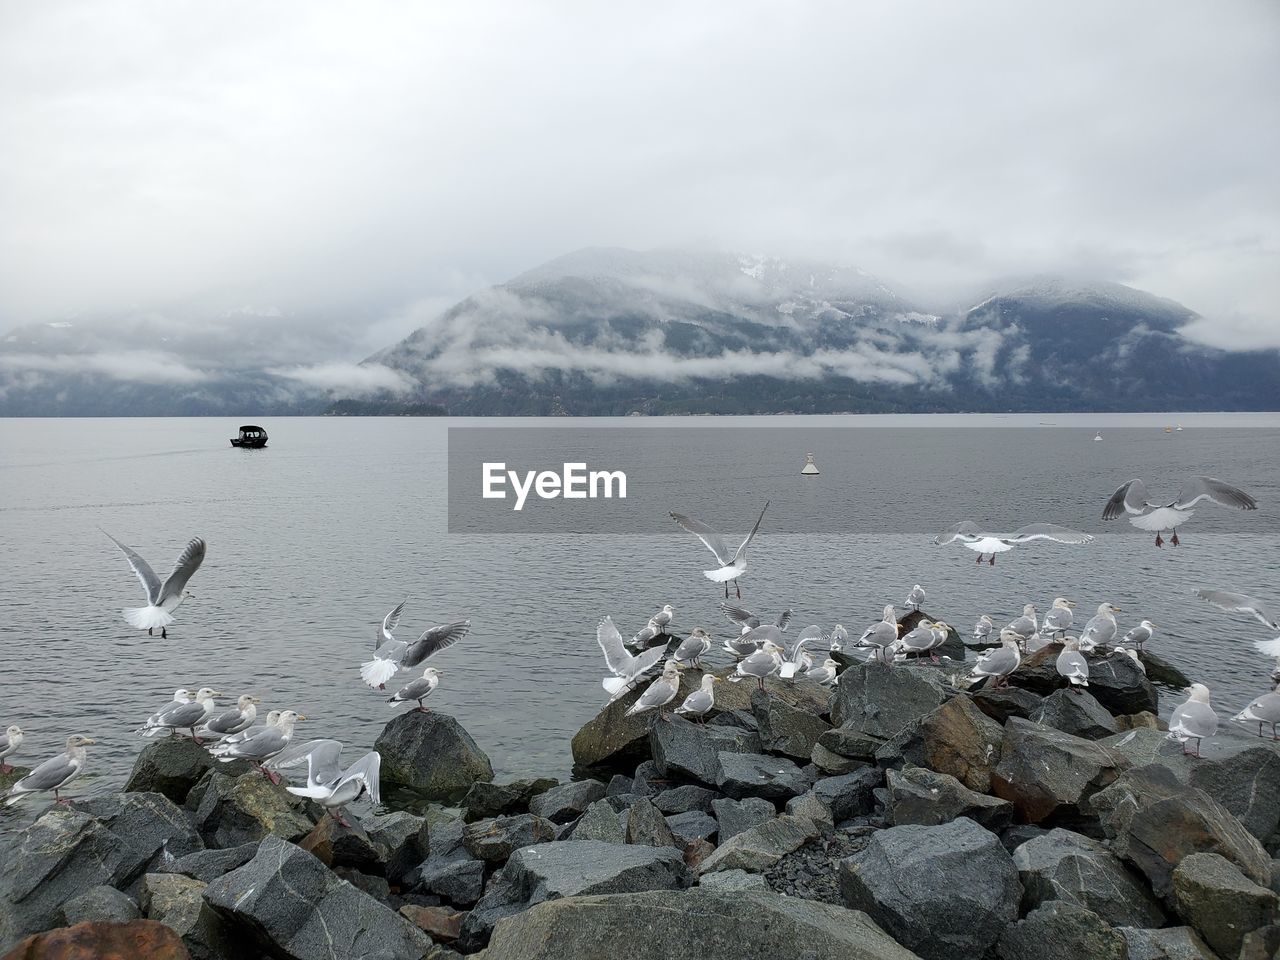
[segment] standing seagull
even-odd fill
[[[680,643],[673,655],[674,659],[683,666],[701,666],[700,659],[709,652],[712,646],[712,642],[706,631],[699,627],[695,627],[687,638]]]
[[[972,638],[974,645],[983,645],[987,643],[991,632],[994,626],[994,622],[990,616],[983,614],[975,623]]]
[[[1153,635],[1156,625],[1150,621],[1143,619],[1139,625],[1129,630],[1123,639],[1125,643],[1133,644],[1137,647],[1138,651],[1143,651],[1145,643],[1149,641]]]
[[[1091,652],[1098,646],[1111,644],[1119,631],[1114,614],[1122,610],[1105,601],[1098,606],[1096,615],[1087,622],[1079,638],[1080,650],[1086,653]]]
[[[1021,637],[1009,628],[1005,628],[1001,633],[1001,647],[992,650],[982,656],[975,662],[970,674],[973,679],[995,678],[994,688],[999,688],[1007,685],[1007,677],[1018,668],[1021,659],[1018,647]]]
[[[721,565],[718,569],[704,571],[704,575],[713,582],[725,584],[725,598],[728,599],[728,584],[732,580],[739,600],[741,595],[738,579],[747,573],[747,550],[757,533],[769,504],[768,500],[751,531],[735,551],[731,552],[723,536],[701,521],[676,513],[669,514],[679,526],[698,537],[713,554]]]
[[[1258,726],[1258,737],[1263,736],[1263,725],[1270,725],[1273,740],[1280,739],[1277,735],[1277,724],[1280,724],[1280,693],[1270,692],[1259,697],[1252,701],[1243,711],[1236,715],[1233,719],[1240,722],[1256,722]]]
[[[927,595],[925,590],[920,584],[915,584],[909,593],[906,599],[906,605],[914,611],[919,611]]]
[[[24,739],[24,733],[20,726],[11,724],[0,738],[0,773],[10,773],[13,768],[7,761],[9,757],[17,753]]]
[[[626,712],[625,716],[632,716],[655,709],[659,710],[659,718],[665,721],[670,720],[661,709],[673,700],[678,692],[680,682],[679,667],[673,660],[668,660],[660,677],[653,681],[644,692]]]
[[[295,722],[307,720],[305,716],[289,709],[280,713],[274,725],[270,724],[243,740],[235,741],[225,741],[211,749],[210,753],[221,762],[230,762],[236,759],[245,759],[255,764],[275,783],[279,783],[279,778],[275,773],[264,768],[264,764],[284,751],[292,739]]]
[[[703,676],[700,688],[687,696],[680,706],[675,709],[675,714],[687,715],[705,722],[705,717],[714,706],[714,684],[720,682],[721,678],[709,673]]]
[[[72,735],[66,742],[65,752],[43,762],[29,774],[15,783],[9,792],[6,806],[12,806],[31,793],[53,790],[56,803],[67,803],[67,799],[59,797],[59,790],[81,774],[86,761],[86,746],[95,744],[96,740],[78,735]]]
[[[900,627],[898,622],[894,605],[890,604],[884,606],[882,620],[868,627],[857,641],[857,646],[868,647],[875,647],[877,657],[883,659],[884,650],[898,639]]]
[[[1073,624],[1073,611],[1074,603],[1061,596],[1054,600],[1052,605],[1046,613],[1041,628],[1048,631],[1052,637],[1065,633]]]
[[[604,655],[606,667],[613,676],[602,679],[602,687],[611,695],[611,702],[635,687],[662,659],[666,650],[666,645],[660,645],[649,649],[637,655],[633,655],[627,650],[620,633],[610,617],[606,616],[599,624],[597,630],[597,641]]]
[[[1068,680],[1071,690],[1078,692],[1078,687],[1088,687],[1089,666],[1087,660],[1079,651],[1079,643],[1077,639],[1070,638],[1065,641],[1064,649],[1059,655],[1056,662],[1056,669],[1059,674]]]
[[[958,540],[967,548],[978,553],[976,562],[981,563],[985,556],[989,555],[989,565],[995,565],[995,554],[1010,551],[1017,545],[1037,540],[1048,540],[1068,544],[1081,544],[1091,542],[1094,538],[1090,535],[1051,523],[1033,523],[1022,526],[1008,534],[987,532],[973,522],[965,520],[942,531],[935,539],[936,545],[945,545]]]
[[[416,701],[418,705],[416,709],[420,712],[432,712],[421,703],[435,690],[439,683],[439,678],[442,672],[435,667],[427,667],[424,671],[423,676],[410,682],[389,698],[387,702],[394,704]]]
[[[272,768],[283,769],[307,763],[307,781],[304,787],[286,787],[290,794],[315,800],[343,827],[351,826],[342,815],[342,808],[366,792],[375,808],[380,802],[380,754],[376,751],[369,751],[344,770],[339,767],[342,745],[339,741],[328,739],[311,740],[290,749],[271,762]]]
[[[153,737],[167,730],[172,737],[180,729],[190,730],[193,739],[198,744],[202,742],[196,733],[196,729],[212,716],[215,709],[213,698],[222,694],[206,687],[200,689],[193,700],[185,702],[175,701],[148,719],[139,731],[143,736]]]
[[[257,716],[257,705],[261,699],[250,695],[243,695],[238,698],[237,706],[209,718],[196,733],[202,737],[213,739],[221,739],[241,732],[252,726]]]
[[[1152,502],[1144,481],[1136,478],[1122,485],[1110,498],[1104,508],[1102,516],[1104,520],[1111,520],[1128,513],[1129,522],[1140,530],[1157,533],[1155,544],[1159,547],[1163,545],[1162,533],[1167,530],[1172,532],[1171,542],[1175,547],[1180,544],[1175,528],[1194,516],[1193,506],[1206,499],[1219,505],[1247,510],[1257,510],[1257,502],[1253,497],[1237,487],[1212,477],[1194,476],[1183,481],[1177,497],[1170,502]]]
[[[738,682],[745,678],[756,678],[760,691],[765,689],[764,679],[781,669],[783,648],[772,641],[766,641],[759,650],[737,663],[735,676],[729,678],[730,682]]]
[[[1193,739],[1196,743],[1194,755],[1199,759],[1201,740],[1215,735],[1219,723],[1217,715],[1210,705],[1210,692],[1206,685],[1194,683],[1184,691],[1189,695],[1189,699],[1175,709],[1170,717],[1168,738],[1180,741],[1183,745],[1184,754],[1188,753],[1184,744]]]
[[[1005,629],[1017,635],[1021,644],[1025,645],[1027,641],[1037,634],[1039,630],[1037,609],[1034,604],[1025,604],[1021,616],[1017,617],[1010,622]],[[1003,630],[1000,638],[1003,640]]]
[[[161,628],[161,638],[167,638],[167,628],[174,620],[173,613],[190,594],[183,590],[205,558],[206,544],[203,539],[193,538],[180,555],[169,577],[162,583],[151,567],[139,554],[110,535],[106,534],[123,553],[145,590],[147,606],[123,609],[122,614],[128,623],[138,629],[146,629],[151,636],[155,628]]]

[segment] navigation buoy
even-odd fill
[[[801,471],[801,475],[818,475],[820,471],[816,466],[813,453],[806,453],[806,461]]]

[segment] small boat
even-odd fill
[[[234,447],[258,449],[267,447],[268,435],[262,427],[255,425],[242,425],[239,429],[239,436],[230,440],[230,444]]]
[[[818,475],[819,471],[814,461],[814,455],[811,453],[806,453],[806,461],[801,471],[801,475]]]
[[[1183,428],[1181,424],[1177,424],[1175,428],[1175,432],[1180,432],[1184,429]]]
[[[1098,432],[1093,439],[1094,442],[1098,442],[1104,440],[1100,432]]]
[[[1165,426],[1163,431],[1167,434],[1168,433],[1172,433],[1173,431],[1173,427],[1171,426]]]

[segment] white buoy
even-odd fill
[[[801,471],[801,475],[818,475],[819,471],[814,461],[814,455],[811,453],[806,453],[806,461]]]
[[[1096,442],[1102,441],[1102,437],[1099,431],[1093,439],[1095,443]]]

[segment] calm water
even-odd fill
[[[72,731],[98,738],[81,790],[100,791],[120,785],[142,743],[131,731],[176,687],[214,686],[231,697],[245,691],[312,717],[301,731],[367,748],[392,713],[382,697],[360,684],[357,667],[371,652],[374,625],[393,604],[409,596],[401,636],[462,615],[474,619],[472,636],[435,660],[449,672],[432,705],[457,716],[490,755],[499,776],[568,773],[570,736],[604,702],[594,626],[605,613],[632,630],[665,601],[676,605],[683,626],[702,624],[722,638],[729,627],[715,608],[718,589],[699,575],[711,557],[688,535],[497,537],[446,533],[446,421],[430,419],[303,419],[271,421],[267,451],[235,451],[226,444],[238,424],[211,419],[151,420],[0,420],[0,671],[0,724],[19,722],[28,733],[22,764],[49,756]],[[796,624],[843,622],[855,634],[918,581],[929,589],[928,611],[967,630],[980,613],[1012,617],[1028,599],[1044,608],[1055,595],[1071,596],[1085,612],[1105,598],[1123,607],[1122,630],[1146,616],[1162,626],[1155,648],[1210,685],[1222,716],[1265,690],[1269,667],[1248,641],[1268,637],[1256,623],[1230,620],[1193,597],[1203,584],[1235,588],[1280,601],[1280,479],[1275,468],[1280,415],[1180,416],[1186,430],[1165,434],[1166,417],[1119,416],[758,418],[732,424],[778,427],[778,443],[743,455],[730,429],[711,442],[703,429],[667,444],[670,462],[656,499],[734,529],[767,496],[776,506],[753,550],[743,603],[768,612],[792,605]],[[1098,520],[1105,499],[1123,480],[1140,475],[1173,492],[1182,475],[1201,472],[1229,478],[1254,493],[1262,507],[1249,516],[1208,507],[1184,528],[1186,545],[1157,551],[1147,534]],[[164,576],[189,536],[204,536],[210,549],[167,641],[133,631],[117,612],[140,601],[138,583],[99,526],[138,549]],[[1039,517],[1019,509],[1024,500],[1052,510],[1052,518],[1100,535],[1092,545],[1022,547],[990,568],[959,547],[935,548],[931,533],[967,515],[1010,527]],[[787,440],[799,425],[850,430],[846,447],[818,452],[821,478],[800,478],[804,447]],[[787,533],[789,516],[829,501],[832,517],[866,516],[868,533]],[[700,417],[684,421],[580,421],[630,429],[716,424]],[[33,803],[0,815],[0,833],[43,808]],[[895,533],[876,520],[888,509],[917,519]]]

